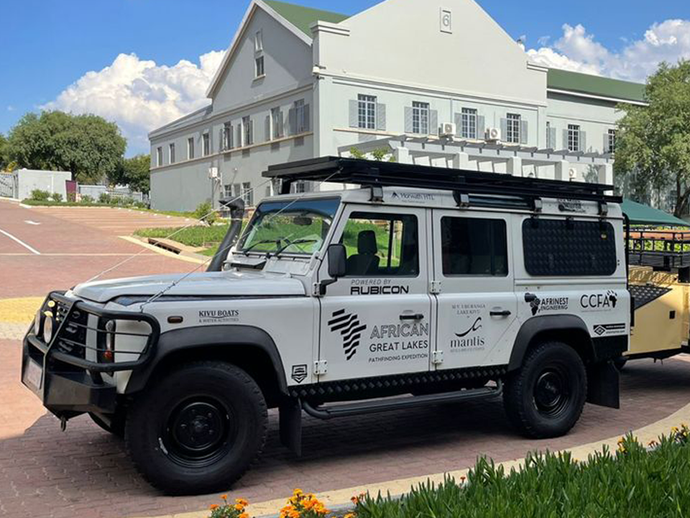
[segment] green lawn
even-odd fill
[[[141,229],[134,232],[136,236],[147,238],[168,238],[187,246],[194,247],[212,247],[220,243],[226,234],[228,229],[228,225],[203,226],[199,225],[185,228],[155,228]]]

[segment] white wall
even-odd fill
[[[66,200],[66,186],[65,182],[72,179],[72,173],[60,171],[46,171],[21,169],[17,171],[19,182],[19,188],[18,199],[25,199],[30,197],[32,191],[37,189],[47,191],[51,193],[57,193],[62,195],[63,201]]]

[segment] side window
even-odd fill
[[[537,220],[524,220],[523,225],[523,242],[525,269],[531,276],[612,276],[617,269],[616,241],[613,226],[607,222],[574,221],[570,220],[550,220],[541,218]]]
[[[506,223],[504,220],[454,217],[442,217],[441,222],[441,241],[443,272],[444,276],[508,276],[507,236]]]
[[[419,272],[418,226],[417,217],[412,215],[386,214],[356,212],[351,214],[340,241],[345,245],[347,253],[347,277],[355,277],[417,276]]]

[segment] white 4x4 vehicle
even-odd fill
[[[24,342],[22,380],[62,422],[86,412],[105,429],[125,437],[133,461],[149,482],[170,493],[195,493],[225,488],[240,477],[262,450],[267,431],[267,408],[280,408],[280,434],[284,444],[299,453],[302,412],[323,419],[478,398],[503,397],[508,416],[520,433],[537,438],[565,435],[577,421],[586,402],[618,408],[618,375],[611,362],[629,348],[630,310],[620,199],[605,194],[612,187],[351,159],[325,158],[272,167],[264,176],[282,180],[282,194],[262,202],[230,255],[219,252],[208,271],[186,276],[156,276],[93,282],[48,296]],[[290,195],[290,184],[303,180],[359,184],[361,189]],[[238,206],[234,206],[234,219],[221,251],[233,245],[239,229]]]

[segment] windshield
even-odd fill
[[[340,202],[339,198],[329,198],[314,200],[298,200],[275,202],[266,202],[259,205],[244,234],[238,247],[239,252],[282,253],[310,255],[321,249],[323,243],[329,231]]]

